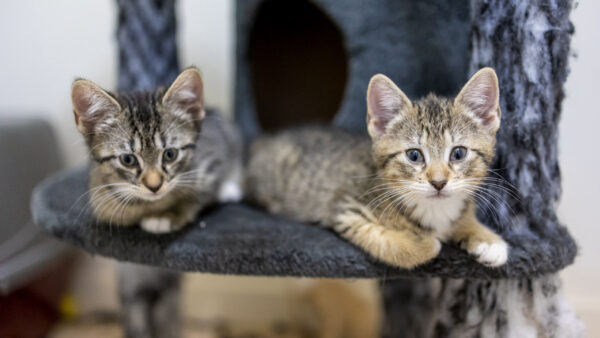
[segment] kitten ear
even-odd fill
[[[497,75],[493,69],[489,68],[483,68],[473,75],[457,96],[454,102],[461,105],[465,108],[465,112],[480,122],[487,131],[495,133],[498,129],[500,125],[501,110],[499,104],[499,88]]]
[[[203,82],[199,70],[195,68],[188,68],[181,73],[170,86],[164,95],[162,101],[163,105],[172,111],[174,114],[197,121],[201,120],[205,117],[203,91]]]
[[[367,92],[367,120],[368,132],[373,140],[383,135],[390,122],[397,118],[401,118],[408,108],[412,107],[412,103],[408,98],[389,78],[382,74],[376,74],[370,80]]]
[[[94,83],[88,80],[78,79],[72,84],[71,97],[75,120],[78,130],[84,134],[92,133],[96,131],[100,123],[105,122],[109,117],[118,113],[121,109],[120,105],[115,98]]]

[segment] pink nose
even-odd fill
[[[428,182],[430,182],[430,183],[436,190],[441,191],[447,183],[447,180],[433,180]]]
[[[159,190],[163,183],[163,177],[157,173],[155,172],[149,172],[149,173],[144,176],[146,177],[143,177],[142,182],[148,189],[154,193],[155,193]]]

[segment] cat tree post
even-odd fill
[[[574,30],[569,18],[573,1],[471,0],[470,74],[487,65],[495,68],[499,78],[501,94],[502,126],[498,135],[498,155],[493,166],[497,174],[513,184],[521,197],[517,199],[503,191],[495,191],[505,203],[496,203],[496,227],[512,227],[511,236],[565,236],[553,210],[560,195],[560,174],[557,155],[558,124],[564,92],[563,86],[567,76],[570,42]],[[386,281],[382,286],[386,313],[384,336],[389,337],[522,337],[526,336],[559,337],[577,337],[582,335],[582,325],[561,294],[560,281],[556,272],[539,276],[535,275],[516,279],[500,279],[496,280],[436,278],[425,281],[406,280]],[[562,250],[572,250],[571,244],[565,242]],[[503,219],[513,221],[500,225]]]
[[[159,86],[170,84],[179,73],[179,65],[176,41],[176,23],[175,0],[156,0],[152,1],[136,0],[131,1],[116,0],[118,13],[117,22],[118,64],[118,89],[126,91],[131,90],[152,90]]]
[[[118,91],[153,90],[157,87],[170,84],[179,74],[179,66],[176,41],[176,25],[175,0],[117,0],[118,16],[117,36],[118,48]],[[180,292],[181,272],[143,265],[119,263],[117,271],[119,292],[122,314],[123,327],[127,337],[179,337],[180,322],[178,297]]]

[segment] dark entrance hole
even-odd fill
[[[248,55],[251,75],[251,82],[259,125],[266,131],[271,131],[294,125],[310,123],[329,123],[337,112],[343,97],[347,76],[348,61],[341,31],[319,8],[309,1],[295,0],[278,1],[274,0],[266,0],[258,9],[250,35]]]

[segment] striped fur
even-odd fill
[[[311,127],[292,130],[260,138],[252,144],[246,180],[248,198],[274,212],[304,221],[321,223],[332,228],[345,238],[381,261],[398,267],[412,268],[437,256],[443,242],[455,242],[475,256],[480,263],[492,266],[505,264],[508,254],[508,246],[499,236],[480,223],[475,216],[475,200],[481,193],[477,190],[485,179],[489,164],[494,155],[495,134],[499,125],[498,86],[494,71],[484,68],[472,78],[454,101],[430,95],[413,103],[385,76],[376,74],[371,81],[367,95],[367,122],[371,139],[336,129]],[[456,146],[466,147],[466,156],[459,161],[450,160],[451,153]],[[421,162],[410,161],[408,152],[416,148],[423,157]],[[433,186],[439,180],[446,183],[439,191]]]
[[[119,225],[132,225],[139,224],[147,231],[160,233],[177,230],[193,219],[201,208],[219,199],[219,192],[225,187],[235,190],[240,178],[240,147],[234,127],[216,113],[205,113],[204,109],[201,77],[196,69],[192,68],[183,72],[168,89],[162,88],[155,91],[108,93],[88,80],[77,80],[73,85],[72,95],[76,122],[89,147],[92,163],[90,173],[90,199],[96,217],[103,222]],[[128,166],[123,160],[123,156],[134,156],[136,164]],[[238,187],[237,199],[241,194]],[[166,155],[174,155],[171,160]]]

